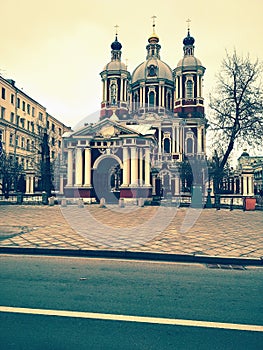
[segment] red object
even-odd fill
[[[245,198],[245,210],[255,210],[256,200],[255,198]]]

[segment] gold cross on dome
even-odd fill
[[[119,26],[117,24],[114,26],[116,30],[116,36],[118,34],[118,30]]]
[[[185,21],[188,23],[188,31],[190,28],[190,24],[191,20],[189,18]]]

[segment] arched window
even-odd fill
[[[188,80],[186,83],[186,98],[188,99],[192,99],[193,97],[193,82],[192,80]]]
[[[193,150],[193,140],[192,138],[188,138],[186,142],[187,152],[185,153],[189,154],[193,154],[194,153]]]
[[[116,85],[114,82],[111,86],[111,104],[115,105],[116,103]]]
[[[139,101],[138,103],[139,97],[138,99],[138,95],[137,91],[134,95],[133,100],[134,103],[133,108],[136,109],[139,107]]]
[[[150,107],[154,107],[155,103],[155,95],[153,91],[152,90],[149,94],[149,105]]]
[[[171,153],[171,143],[169,138],[165,138],[164,140],[163,149],[164,147],[164,152],[167,153]]]
[[[169,92],[167,95],[167,106],[165,106],[169,109],[171,109],[171,95]]]

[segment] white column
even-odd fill
[[[254,195],[253,183],[253,179],[251,174],[248,178],[248,195],[252,195],[250,196]]]
[[[247,195],[248,194],[247,187],[247,176],[243,176],[242,179],[243,177],[243,195]]]
[[[120,101],[123,101],[123,78],[121,78],[120,89]]]
[[[107,101],[107,80],[104,80],[104,101]]]
[[[64,179],[62,173],[60,176],[60,182],[59,193],[62,194],[64,193]]]
[[[126,103],[127,99],[127,82],[125,78],[124,83],[124,100]]]
[[[138,152],[136,147],[132,147],[131,150],[131,186],[137,186],[138,182]]]
[[[26,178],[26,193],[30,193],[30,176],[27,175]]]
[[[178,99],[179,98],[178,93],[178,78],[176,75],[175,81],[176,85],[175,98]]]
[[[172,129],[172,153],[175,153],[175,127],[173,124]]]
[[[145,91],[146,89],[144,85],[143,88],[143,100],[142,98],[143,104],[144,109],[145,107]]]
[[[152,179],[152,195],[156,195],[156,176],[153,176]]]
[[[176,152],[179,153],[179,127],[177,127],[176,130]]]
[[[158,129],[158,149],[159,147],[158,151],[160,155],[162,152],[162,138],[161,129],[161,125]]]
[[[34,192],[34,177],[32,174],[30,177],[30,193],[33,194]]]
[[[142,105],[142,86],[140,86],[140,108]]]
[[[121,185],[126,186],[128,186],[130,182],[129,177],[129,151],[128,147],[124,147],[123,150],[123,184]]]
[[[178,195],[180,194],[180,180],[179,176],[176,176],[174,180],[175,180],[175,193],[173,194]]]
[[[162,107],[165,107],[164,98],[165,97],[164,94],[165,96],[164,90],[164,86],[162,86]]]
[[[180,77],[180,97],[183,98],[183,91],[182,86],[183,88],[182,79],[182,74]]]
[[[68,149],[68,156],[67,173],[67,186],[72,186],[73,184],[73,149]]]
[[[82,148],[77,148],[76,153],[76,171],[75,186],[82,186],[82,173],[83,169],[82,160]]]
[[[145,186],[150,186],[150,150],[151,149],[147,148],[145,150]]]
[[[143,149],[141,149],[143,148],[139,149],[139,165],[140,163],[139,170],[139,185],[142,186],[143,184]]]
[[[87,186],[91,186],[91,149],[89,148],[85,148],[85,174],[84,185]]]
[[[202,130],[200,126],[199,126],[197,130],[197,152],[199,155],[202,151]]]

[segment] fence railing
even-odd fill
[[[214,208],[221,209],[219,208],[238,209],[245,209],[245,200],[252,197],[246,197],[239,195],[228,195],[210,196],[210,199],[206,196],[202,196],[199,198],[195,198],[189,193],[181,193],[180,195],[174,196],[169,196],[169,198],[159,198],[159,200],[162,204],[179,206],[180,207],[185,207],[189,206],[205,208]],[[6,199],[4,195],[0,195],[0,205],[9,204],[28,204],[37,205],[55,203],[60,203],[62,198],[61,194],[58,198],[53,197],[48,200],[46,193],[42,193],[28,194],[16,193],[18,194],[10,194]],[[263,196],[252,196],[256,199],[255,208],[257,210],[263,210]]]

